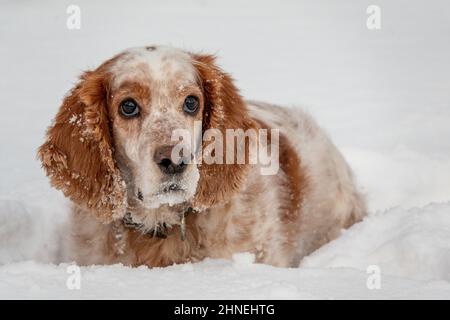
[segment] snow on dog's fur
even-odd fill
[[[206,257],[230,258],[233,253],[246,251],[254,253],[258,262],[281,266],[297,266],[301,258],[337,236],[341,230],[360,220],[365,213],[364,201],[355,188],[351,172],[343,158],[329,139],[310,117],[302,112],[263,103],[243,101],[229,76],[216,66],[214,57],[189,53],[178,49],[153,46],[128,50],[107,61],[95,70],[83,73],[80,81],[65,99],[47,135],[47,140],[39,149],[40,158],[53,186],[61,190],[73,203],[71,246],[72,257],[80,264],[103,264],[120,262],[129,265],[163,266],[190,261],[197,261]],[[177,174],[166,174],[155,156],[172,145],[171,132],[176,129],[191,130],[195,121],[201,121],[203,130],[216,129],[225,134],[225,129],[280,129],[279,150],[279,172],[274,175],[261,175],[259,164],[223,164],[189,163]],[[140,107],[138,116],[128,118],[119,112],[126,99],[132,99]],[[182,109],[187,96],[197,96],[199,107],[195,113],[187,114]],[[127,215],[141,228],[130,228],[124,219]],[[184,241],[179,235],[182,224],[187,228]],[[193,208],[183,223],[182,218],[187,208]],[[156,232],[162,232],[164,237],[155,237]],[[202,141],[204,148],[209,142]],[[173,185],[176,189],[166,188]]]

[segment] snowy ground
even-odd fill
[[[427,298],[450,299],[450,5],[447,0],[423,1],[282,1],[283,4],[267,1],[139,1],[124,7],[115,1],[2,1],[0,5],[0,173],[0,298],[332,298]],[[36,150],[63,96],[81,71],[94,66],[124,48],[148,44],[170,44],[188,49],[218,53],[222,67],[233,74],[246,98],[302,106],[315,116],[331,135],[354,169],[357,179],[368,199],[370,215],[339,238],[306,258],[299,269],[282,269],[251,263],[251,257],[239,254],[233,261],[209,260],[199,263],[152,270],[143,267],[135,269],[118,266],[97,266],[82,268],[81,290],[67,290],[67,264],[53,265],[59,255],[59,240],[64,230],[68,204],[61,194],[51,189],[35,157]],[[382,29],[375,31],[366,29],[366,7],[371,4],[380,5],[382,15]],[[66,25],[66,8],[71,3],[81,7],[82,23],[80,30],[67,30]],[[381,289],[367,289],[367,267],[377,265],[381,271]]]

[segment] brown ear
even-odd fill
[[[75,86],[64,100],[55,118],[54,123],[48,130],[46,142],[39,148],[38,155],[47,174],[55,188],[63,191],[64,195],[83,207],[92,209],[102,221],[108,222],[123,215],[125,210],[125,191],[124,184],[119,171],[113,158],[110,132],[106,101],[108,93],[108,77],[106,73],[97,70],[92,72],[87,72],[82,75],[79,83]]]
[[[192,54],[193,62],[199,77],[203,91],[205,103],[203,113],[203,131],[213,128],[221,131],[224,138],[226,129],[241,129],[246,130],[255,127],[255,123],[250,117],[244,102],[233,82],[232,78],[215,65],[215,57],[210,55],[198,55]],[[201,210],[224,201],[228,199],[239,190],[244,180],[248,165],[244,164],[210,164],[202,163],[199,168],[200,170],[200,178],[193,204],[195,208]],[[205,140],[203,143],[203,150],[206,146]],[[224,146],[224,156],[226,151],[226,146]]]

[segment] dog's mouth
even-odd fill
[[[150,209],[154,209],[162,205],[167,205],[171,206],[182,203],[187,201],[188,191],[178,183],[176,182],[167,182],[161,184],[158,191],[152,194],[147,195],[142,192],[141,189],[138,189],[135,196],[143,206]]]
[[[184,192],[184,189],[177,183],[170,183],[162,186],[161,191],[162,194],[166,193],[179,192]]]
[[[152,197],[152,201],[155,201],[162,205],[168,204],[167,205],[171,206],[186,202],[187,200],[187,194],[186,189],[182,187],[179,183],[173,182],[165,183],[160,186],[160,190]]]
[[[149,192],[139,186],[135,186],[128,199],[128,213],[123,222],[128,226],[138,230],[145,234],[152,234],[158,237],[162,237],[170,232],[172,228],[184,230],[184,214],[191,205],[190,203],[195,194],[195,190],[192,186],[191,180],[176,176],[173,176],[168,179],[159,183],[156,188]],[[180,232],[184,235],[184,231]]]
[[[160,185],[157,192],[151,194],[147,194],[140,189],[136,189],[135,196],[128,201],[127,215],[124,219],[125,224],[130,227],[133,227],[146,234],[154,233],[157,236],[165,234],[175,225],[183,225],[182,213],[189,207],[189,193],[178,183],[174,182],[166,183]]]

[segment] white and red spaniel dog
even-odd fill
[[[105,62],[95,70],[86,72],[64,100],[52,126],[48,129],[46,142],[39,148],[39,156],[53,186],[61,190],[74,204],[71,217],[71,256],[79,264],[104,264],[121,263],[132,266],[145,265],[153,267],[200,260],[206,257],[229,258],[236,252],[254,252],[257,262],[286,267],[298,266],[301,258],[338,236],[340,232],[362,218],[365,213],[364,201],[355,187],[351,171],[342,156],[327,136],[308,115],[300,111],[257,102],[244,101],[228,75],[215,65],[214,56],[194,54],[169,47],[152,46],[127,50]],[[231,148],[211,151],[212,140],[201,135],[209,130],[226,135],[227,129],[279,129],[278,139],[269,138],[270,150],[277,150],[279,170],[273,174],[261,174],[261,164],[248,162],[213,163],[172,160],[174,144],[171,137],[174,130],[182,129],[195,136],[195,123],[200,123],[200,146],[204,153],[229,152]],[[249,154],[252,144],[244,142],[245,156]]]

